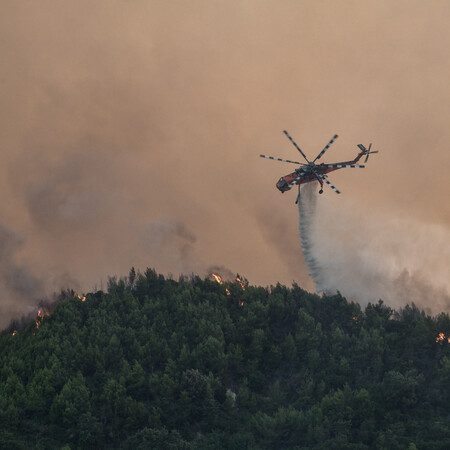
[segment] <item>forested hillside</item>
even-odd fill
[[[291,288],[280,285],[269,288],[211,281],[194,277],[174,281],[149,270],[136,276],[133,269],[126,279],[110,280],[107,292],[88,293],[85,299],[71,294],[60,301],[53,312],[13,334],[11,329],[0,335],[0,449],[115,449],[219,449],[300,448],[323,449],[450,449],[450,320],[447,313],[431,318],[411,305],[396,313],[381,302],[363,309],[338,295],[330,297],[309,294],[296,285]]]

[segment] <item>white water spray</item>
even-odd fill
[[[450,311],[450,275],[449,271],[450,251],[450,230],[443,225],[422,223],[408,219],[402,219],[378,215],[363,210],[346,198],[329,195],[317,196],[317,183],[308,183],[302,187],[299,203],[300,231],[302,251],[311,276],[315,283],[317,291],[332,294],[338,291],[347,298],[365,304],[381,299],[391,306],[398,307],[413,303],[431,313],[446,312]]]
[[[299,219],[299,228],[301,240],[301,247],[309,272],[309,274],[315,283],[317,292],[324,291],[321,274],[323,273],[315,256],[313,246],[313,239],[312,234],[314,227],[316,216],[316,183],[307,183],[301,187],[300,196],[298,204],[300,221]]]

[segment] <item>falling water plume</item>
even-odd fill
[[[333,294],[338,291],[347,298],[365,304],[382,299],[395,308],[413,303],[431,313],[450,310],[450,284],[448,274],[448,263],[450,256],[450,234],[448,228],[442,225],[429,223],[421,223],[410,218],[402,218],[376,214],[358,207],[348,198],[339,198],[324,196],[318,201],[316,182],[302,186],[299,204],[299,227],[302,251],[310,274],[316,286],[316,291]]]
[[[298,203],[299,213],[299,228],[301,240],[301,247],[310,275],[315,283],[317,292],[328,291],[324,284],[323,275],[320,268],[320,264],[314,254],[314,246],[312,234],[316,218],[316,183],[307,183],[301,187],[301,195]]]

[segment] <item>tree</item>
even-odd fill
[[[90,394],[88,388],[86,387],[85,380],[81,373],[79,371],[76,376],[69,379],[60,392],[55,398],[50,410],[50,416],[53,421],[65,427],[74,427],[77,425],[79,416],[90,411]]]

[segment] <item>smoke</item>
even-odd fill
[[[161,218],[150,222],[146,225],[142,234],[143,243],[146,249],[152,256],[155,260],[164,261],[171,267],[179,272],[184,273],[191,271],[195,264],[194,245],[197,239],[193,232],[188,229],[185,224],[179,221],[165,218]]]
[[[408,213],[410,222],[427,220],[447,226],[450,222],[447,169],[450,160],[445,144],[450,140],[448,72],[450,67],[448,29],[449,2],[442,0],[425,3],[419,0],[339,3],[332,0],[285,1],[282,8],[273,0],[249,0],[245,2],[216,2],[197,0],[195,9],[190,2],[153,0],[95,2],[84,0],[62,2],[17,0],[3,3],[0,19],[1,84],[2,106],[0,113],[0,222],[8,225],[13,245],[1,263],[2,310],[10,318],[16,314],[13,303],[25,308],[38,296],[69,287],[85,293],[112,276],[124,276],[133,265],[138,271],[153,266],[159,273],[205,273],[213,263],[242,274],[254,284],[297,283],[310,290],[315,287],[299,254],[296,217],[292,214],[295,195],[281,195],[273,184],[290,169],[257,157],[261,153],[293,159],[295,150],[280,130],[288,129],[307,154],[317,154],[334,131],[342,137],[333,145],[331,161],[347,160],[350,147],[361,141],[383,151],[383,160],[374,158],[370,171],[342,178],[338,185],[348,198],[364,200],[395,214]],[[391,289],[406,283],[410,294],[434,278],[415,267],[401,265]],[[317,198],[316,217],[323,217],[322,204],[332,193]],[[310,249],[322,271],[327,258],[320,258]],[[443,250],[435,246],[438,261]],[[317,282],[327,288],[328,279]]]
[[[9,321],[10,317],[20,315],[25,311],[33,308],[37,301],[44,293],[44,285],[43,281],[34,276],[26,265],[19,262],[17,255],[24,244],[24,239],[4,224],[0,224],[0,329],[4,327]]]
[[[303,186],[299,203],[300,233],[303,253],[311,276],[315,283],[317,291],[331,294],[338,291],[347,298],[358,301],[364,304],[382,299],[393,307],[399,307],[413,303],[431,313],[448,310],[450,303],[450,279],[448,272],[448,261],[450,261],[450,231],[442,225],[422,223],[403,218],[365,211],[360,206],[342,198],[335,198],[330,192],[318,198],[315,182]]]
[[[84,229],[90,225],[98,225],[107,220],[113,206],[121,199],[113,185],[112,180],[117,171],[104,149],[98,147],[91,142],[84,140],[74,149],[70,149],[63,159],[55,162],[43,160],[22,161],[19,157],[15,163],[15,167],[19,166],[27,175],[27,181],[24,186],[18,185],[17,190],[23,191],[24,199],[35,228],[53,234],[66,234],[76,229]]]

